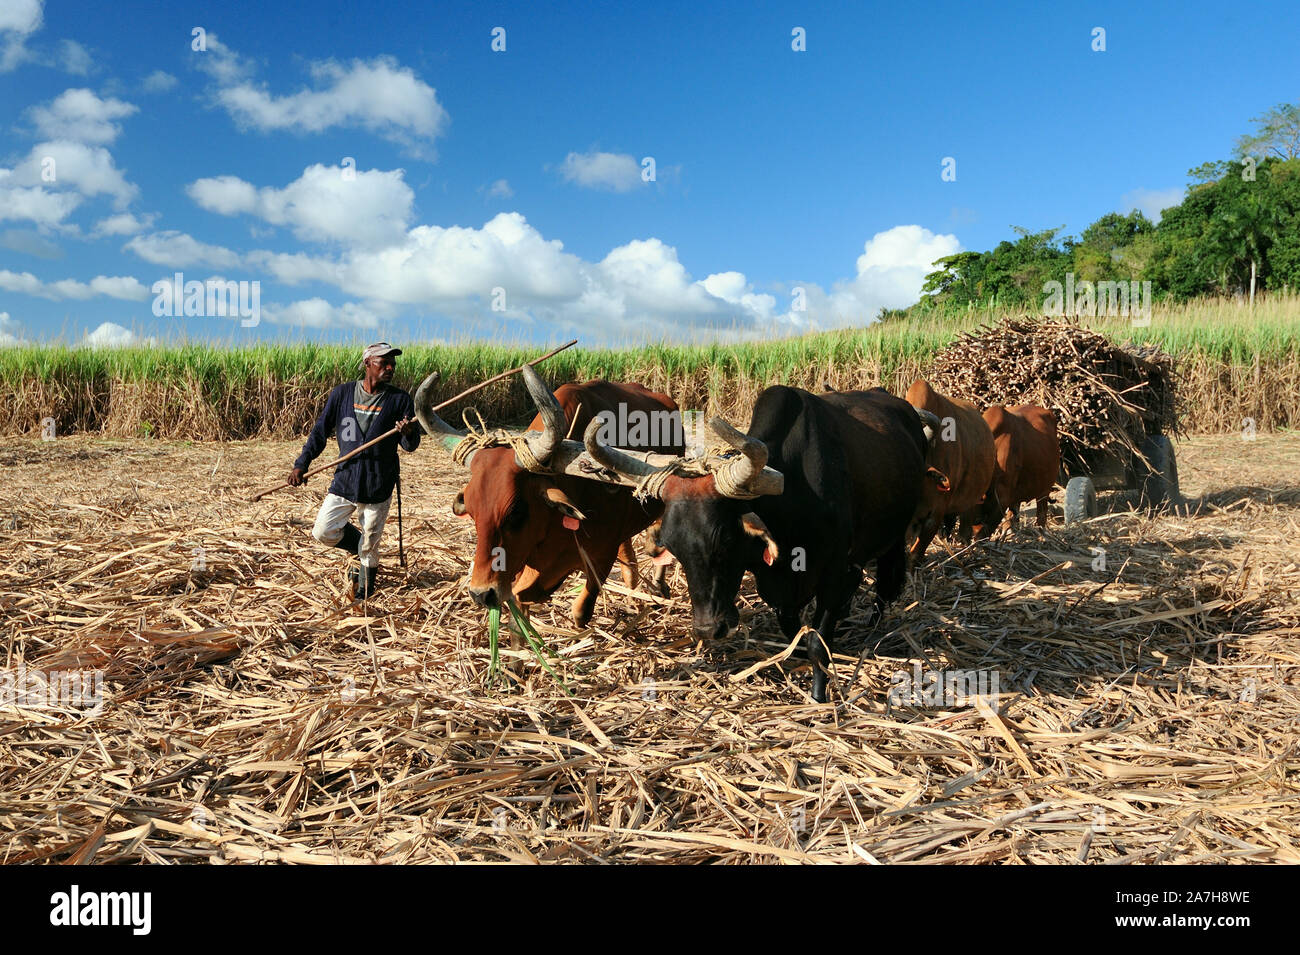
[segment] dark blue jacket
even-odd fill
[[[294,467],[307,470],[313,460],[322,453],[331,434],[337,434],[340,456],[393,429],[398,421],[405,417],[414,418],[413,400],[408,393],[390,385],[377,415],[368,428],[367,436],[362,436],[354,415],[355,380],[333,388]],[[394,435],[336,468],[329,492],[356,503],[381,503],[391,496],[399,472],[398,443],[407,451],[415,451],[420,444],[421,434],[417,426],[416,434],[410,436]]]

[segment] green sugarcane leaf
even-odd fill
[[[515,627],[525,638],[541,666],[557,681],[567,695],[574,696],[573,692],[559,676],[547,661],[545,655],[547,649],[537,633],[522,611],[513,601],[508,601],[513,623]]]
[[[497,678],[500,674],[499,643],[499,636],[501,612],[499,607],[491,607],[489,611],[489,635],[490,663],[488,684],[490,689],[495,683]]]

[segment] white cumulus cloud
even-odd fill
[[[933,264],[937,259],[960,252],[961,244],[955,235],[933,233],[919,225],[900,225],[876,234],[864,244],[864,253],[856,261],[857,274],[854,278],[836,283],[826,304],[828,315],[821,316],[819,323],[822,327],[865,324],[874,319],[880,308],[902,308],[917,301],[926,274],[934,270]]]
[[[348,328],[371,329],[378,327],[381,318],[378,314],[365,306],[349,302],[337,307],[321,298],[317,297],[282,305],[269,303],[261,307],[261,315],[271,323],[317,328]]]
[[[142,81],[141,90],[147,93],[161,93],[169,91],[177,85],[178,81],[174,75],[161,70],[155,70]]]
[[[171,268],[184,268],[198,265],[221,269],[237,267],[241,260],[239,254],[227,248],[204,243],[187,234],[173,230],[169,230],[145,235],[137,235],[125,244],[123,248],[132,252],[147,262]]]
[[[702,285],[691,280],[685,266],[679,261],[676,249],[655,238],[644,240],[635,240],[612,250],[598,265],[597,274],[610,289],[618,292],[623,304],[623,313],[632,315],[663,312],[693,314],[720,312],[715,297]]]
[[[239,265],[239,253],[223,246],[210,246],[191,235],[172,230],[146,235],[137,235],[123,246],[145,261],[171,269],[182,269],[192,265],[207,265],[214,269],[229,269]]]
[[[43,25],[43,0],[5,0],[0,6],[0,73],[11,71],[32,56],[25,46],[25,41]]]
[[[494,287],[504,287],[508,306],[515,297],[528,300],[564,300],[581,292],[580,259],[563,251],[562,242],[544,239],[519,213],[500,213],[481,228],[422,226],[411,229],[402,243],[375,250],[358,251],[346,257],[339,274],[340,287],[349,294],[363,298],[410,304],[465,302],[469,297],[489,301]]]
[[[0,347],[20,345],[24,343],[20,324],[10,316],[9,312],[0,312]]]
[[[544,327],[556,333],[579,333],[592,340],[631,342],[664,338],[751,337],[870,323],[882,306],[899,307],[913,303],[934,260],[961,250],[955,235],[937,235],[916,225],[899,226],[876,234],[864,244],[854,276],[835,283],[829,292],[812,283],[803,283],[807,310],[779,312],[777,296],[757,290],[742,271],[721,271],[696,280],[681,261],[675,248],[657,238],[636,239],[615,247],[602,260],[592,263],[565,251],[561,241],[545,238],[519,213],[498,213],[480,228],[416,226],[399,241],[371,248],[348,248],[336,257],[254,251],[244,261],[283,284],[322,282],[367,305],[351,313],[315,299],[285,309],[280,320],[319,327],[358,327],[368,312],[387,317],[413,307],[460,321],[470,332],[488,333],[499,329],[502,322]]]
[[[213,78],[220,86],[228,86],[238,84],[251,77],[255,71],[254,64],[228,47],[213,33],[205,33],[203,50],[190,50],[193,64]]]
[[[67,300],[86,300],[94,297],[101,296],[130,301],[140,301],[149,297],[147,289],[136,278],[129,276],[97,276],[86,283],[68,278],[45,284],[30,272],[17,273],[0,269],[0,289],[58,301]]]
[[[641,165],[632,155],[601,152],[592,152],[584,154],[570,152],[559,168],[564,179],[586,188],[627,193],[645,184],[641,177]]]
[[[251,184],[234,176],[221,176],[197,180],[185,188],[187,193],[201,208],[226,216],[254,212],[258,204],[258,189]]]
[[[327,258],[300,253],[274,253],[263,250],[253,250],[244,257],[248,266],[263,271],[282,283],[292,285],[316,281],[343,287],[343,265]]]
[[[85,76],[92,72],[94,66],[94,62],[88,50],[81,44],[74,40],[64,39],[60,47],[60,63],[64,70],[75,75]]]
[[[131,213],[125,212],[107,217],[96,223],[92,234],[96,237],[126,235],[134,235],[151,226],[156,216],[149,214],[138,217]]]
[[[138,112],[138,108],[132,104],[113,98],[101,99],[89,89],[75,88],[65,91],[47,106],[36,106],[29,109],[28,114],[41,137],[52,140],[64,140],[91,144],[106,145],[114,141],[122,129],[116,121]]]
[[[733,305],[738,305],[757,319],[764,320],[770,319],[775,315],[776,301],[774,296],[767,294],[756,294],[743,273],[732,271],[710,275],[700,283],[711,295]]]
[[[306,169],[301,177],[284,188],[258,187],[236,177],[226,176],[196,180],[187,187],[187,193],[202,208],[223,215],[250,214],[271,224],[291,227],[296,237],[304,241],[337,241],[347,245],[376,246],[401,242],[412,215],[414,193],[402,179],[402,171],[364,171],[344,169],[316,164]]]
[[[104,147],[62,140],[38,143],[14,168],[7,178],[0,169],[0,190],[7,185],[54,190],[71,190],[85,197],[109,195],[120,209],[138,196],[138,188],[127,180],[122,170],[116,168],[112,155]]]
[[[0,220],[30,221],[41,227],[77,231],[65,221],[85,198],[108,195],[118,209],[124,209],[138,194],[138,190],[115,165],[112,155],[103,147],[64,140],[55,140],[38,144],[11,168],[0,167]]]
[[[142,338],[134,332],[120,325],[110,322],[104,322],[91,332],[87,333],[82,340],[83,344],[93,349],[126,347],[139,344],[153,344],[157,341],[154,337]]]
[[[74,194],[59,192],[39,186],[19,186],[15,184],[12,170],[0,169],[0,220],[30,221],[44,227],[57,227],[81,204],[81,198]]]
[[[346,63],[330,60],[315,62],[309,67],[314,87],[279,96],[252,80],[251,67],[212,35],[207,36],[208,51],[199,64],[218,82],[216,101],[240,124],[261,131],[285,130],[300,133],[318,133],[336,127],[366,129],[421,154],[432,153],[432,145],[449,121],[434,89],[391,56],[379,56],[370,61],[355,59]]]

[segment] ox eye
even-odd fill
[[[507,513],[503,523],[504,528],[511,531],[518,530],[526,521],[528,517],[528,509],[527,502],[521,498],[515,501],[515,502]]]

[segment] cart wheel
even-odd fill
[[[1064,520],[1066,524],[1074,523],[1097,516],[1097,503],[1095,487],[1092,480],[1085,476],[1078,476],[1070,479],[1067,483],[1064,504]]]
[[[1176,508],[1181,502],[1175,453],[1171,442],[1167,436],[1156,435],[1147,438],[1142,447],[1143,453],[1151,463],[1152,468],[1143,477],[1141,489],[1141,500],[1144,505],[1151,508],[1159,508],[1166,504]]]

